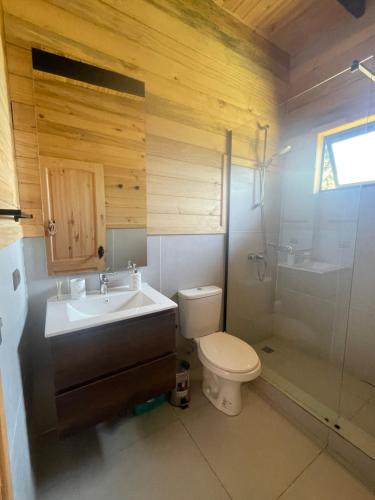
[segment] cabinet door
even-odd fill
[[[59,335],[50,339],[55,378],[55,388],[57,394],[70,388],[127,368],[144,363],[175,352],[175,312],[172,310],[108,324],[69,334]]]
[[[49,274],[53,274],[102,270],[105,266],[105,260],[100,251],[100,247],[105,248],[105,217],[104,180],[103,165],[95,163],[40,156],[40,163],[42,179],[42,187],[48,268]]]
[[[148,363],[120,372],[66,392],[56,397],[56,405],[58,421],[58,429],[62,436],[115,416],[127,409],[172,390],[175,386],[176,380],[175,370],[176,366],[176,356],[172,354]]]

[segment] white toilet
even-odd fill
[[[218,331],[219,327],[222,298],[222,289],[214,286],[206,286],[179,291],[179,309],[181,334],[188,339],[194,339],[198,345],[198,356],[204,368],[202,389],[207,398],[220,410],[228,415],[236,415],[240,413],[242,408],[241,393],[241,384],[256,378],[261,373],[261,364],[258,356],[254,349],[245,342],[225,332]]]

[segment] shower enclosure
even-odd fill
[[[341,183],[345,173],[329,163],[329,153],[336,147],[331,138],[346,139],[375,130],[375,83],[361,73],[348,71],[282,104],[284,126],[280,137],[270,124],[268,157],[272,156],[280,144],[291,144],[291,151],[267,167],[264,181],[264,223],[262,223],[262,186],[263,139],[262,124],[254,129],[255,138],[247,159],[236,153],[236,144],[242,142],[248,124],[233,131],[233,154],[231,171],[229,237],[228,259],[229,263],[227,314],[227,331],[247,341],[256,349],[262,361],[264,378],[371,457],[375,459],[375,137],[365,151],[360,143],[346,144],[350,148],[342,161],[351,182]],[[365,172],[368,178],[359,183],[352,172]],[[366,67],[374,71],[375,63],[371,60],[366,62]]]

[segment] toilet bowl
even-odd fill
[[[242,408],[241,387],[242,383],[250,381],[258,377],[261,371],[261,364],[257,354],[252,347],[243,341],[225,332],[216,332],[197,340],[198,348],[198,357],[203,366],[203,382],[202,389],[205,395],[211,402],[216,407],[228,415],[236,415],[240,413]]]
[[[255,379],[261,373],[261,365],[258,355],[252,347],[242,340],[226,332],[218,331],[220,316],[222,289],[212,286],[208,286],[179,291],[180,326],[182,335],[186,338],[194,339],[198,347],[198,357],[203,366],[203,380],[202,389],[204,394],[216,408],[228,415],[236,415],[240,413],[242,408],[241,387],[242,383]]]

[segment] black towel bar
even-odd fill
[[[28,214],[23,212],[19,209],[0,209],[0,217],[13,217],[16,222],[17,222],[22,218],[26,218],[30,219],[34,217],[33,216],[32,214]]]

